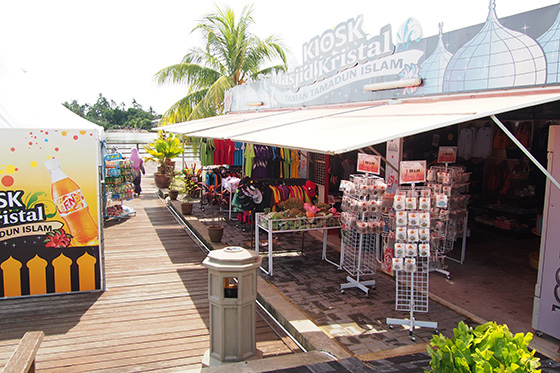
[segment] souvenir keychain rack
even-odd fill
[[[340,267],[344,269],[349,275],[345,284],[341,284],[341,291],[351,288],[358,288],[368,295],[370,287],[375,287],[376,280],[361,280],[362,276],[374,275],[380,262],[378,255],[380,248],[380,237],[385,227],[385,221],[382,214],[383,208],[382,203],[387,187],[382,179],[372,174],[350,175],[350,181],[343,181],[340,188],[344,192],[342,202],[342,233]]]
[[[428,312],[429,294],[429,280],[430,242],[431,238],[430,229],[431,190],[426,187],[415,188],[413,184],[410,188],[399,187],[395,196],[394,205],[395,213],[391,216],[390,223],[395,230],[395,238],[393,262],[393,271],[396,277],[396,301],[395,310],[409,312],[409,319],[403,319],[387,318],[386,321],[391,329],[395,325],[408,326],[410,338],[414,341],[413,331],[415,327],[425,327],[434,329],[437,333],[438,322],[418,321],[414,318],[414,312]]]
[[[445,261],[449,252],[453,250],[456,239],[462,238],[461,260],[457,260],[450,257],[449,258],[462,264],[464,262],[467,231],[468,216],[467,207],[469,200],[469,196],[464,193],[468,192],[470,173],[465,172],[464,168],[460,166],[448,166],[447,164],[439,166],[432,166],[427,173],[427,177],[428,187],[431,191],[433,195],[443,194],[447,196],[448,202],[443,206],[435,206],[432,209],[432,223],[433,235],[430,260],[430,271],[435,271],[443,274],[450,280],[450,272],[446,270]]]

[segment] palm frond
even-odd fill
[[[263,76],[271,75],[272,71],[280,71],[284,72],[287,70],[286,66],[282,65],[278,65],[274,66],[268,67],[258,71],[256,75],[253,80],[257,80]]]
[[[159,84],[168,83],[185,83],[189,85],[188,95],[176,103],[164,114],[163,119],[172,122],[192,119],[221,114],[223,110],[223,101],[225,91],[233,86],[243,84],[248,81],[257,79],[264,74],[268,74],[273,69],[286,72],[287,68],[286,48],[278,38],[272,36],[262,40],[253,35],[249,31],[250,26],[254,23],[252,16],[253,9],[252,4],[244,7],[238,20],[230,7],[217,7],[215,11],[202,17],[197,26],[192,30],[200,32],[204,42],[204,48],[191,48],[179,64],[169,66],[159,71],[154,78]],[[269,62],[274,66],[266,66]]]
[[[191,115],[195,109],[196,106],[203,100],[207,93],[207,90],[201,90],[192,92],[175,103],[163,114],[160,120],[160,125],[172,124],[182,122],[189,120]]]
[[[204,98],[205,104],[208,107],[206,108],[215,110],[220,114],[223,110],[223,101],[226,90],[231,88],[236,85],[234,81],[230,78],[226,76],[223,76],[215,82],[208,90]]]
[[[154,79],[158,84],[172,83],[177,84],[186,84],[193,85],[197,87],[206,87],[210,85],[222,75],[220,73],[212,69],[201,65],[188,63],[181,63],[164,68],[155,74]]]

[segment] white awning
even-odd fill
[[[385,142],[392,139],[403,137],[485,117],[554,101],[560,100],[560,89],[543,89],[538,91],[530,90],[505,91],[482,94],[437,96],[425,98],[402,100],[374,101],[359,105],[346,105],[322,107],[289,109],[281,111],[268,111],[232,114],[175,124],[158,128],[171,132],[185,134],[192,137],[203,137],[290,148],[328,154],[338,154]]]

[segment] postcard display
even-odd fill
[[[432,196],[445,195],[447,200],[447,205],[440,199],[440,206],[437,205],[438,199],[434,198],[436,203],[431,210],[433,215],[431,220],[433,232],[432,243],[432,248],[430,260],[430,270],[439,272],[445,275],[450,279],[450,274],[444,263],[445,259],[451,259],[463,263],[465,256],[466,237],[468,217],[468,212],[467,207],[470,197],[467,193],[469,188],[470,173],[466,172],[464,167],[460,166],[449,166],[432,166],[428,171],[426,176],[428,188],[432,191]],[[453,250],[455,243],[460,238],[462,238],[462,249],[460,261],[446,256],[446,254]]]
[[[341,182],[340,188],[343,192],[341,221],[342,225],[341,233],[342,237],[341,244],[341,254],[340,265],[349,275],[345,284],[341,284],[341,290],[352,288],[358,288],[368,294],[369,290],[368,286],[375,286],[375,280],[362,281],[361,276],[375,275],[376,267],[380,265],[379,255],[381,243],[381,235],[385,230],[388,214],[392,200],[384,197],[387,187],[383,179],[371,174],[350,175],[350,180]]]
[[[121,218],[134,214],[136,211],[122,204],[124,200],[132,200],[134,197],[134,189],[132,171],[132,164],[130,160],[125,160],[120,153],[115,153],[105,155],[105,171],[104,186],[105,190],[104,207],[104,215],[106,219]],[[118,204],[109,205],[108,199]]]
[[[394,197],[393,208],[389,221],[389,236],[386,244],[393,245],[392,269],[396,279],[396,310],[410,313],[409,319],[400,319],[386,318],[391,328],[394,324],[410,326],[410,337],[414,340],[413,331],[415,326],[433,328],[437,331],[437,322],[420,321],[414,320],[414,312],[428,312],[429,294],[429,271],[435,271],[445,274],[449,279],[449,272],[444,269],[445,254],[452,250],[455,242],[464,232],[467,217],[466,208],[469,196],[464,194],[468,189],[469,174],[460,167],[434,166],[429,169],[426,176],[427,186],[421,187],[399,187]]]
[[[401,319],[387,318],[386,322],[392,328],[394,324],[410,326],[410,336],[414,341],[413,331],[415,326],[432,328],[437,330],[437,322],[420,321],[414,320],[414,312],[428,312],[429,295],[428,286],[430,267],[431,242],[432,192],[429,187],[413,187],[399,187],[394,197],[393,208],[389,222],[391,230],[386,244],[393,245],[392,271],[395,275],[396,301],[396,310],[410,313],[409,319]],[[438,195],[436,203],[443,207],[443,202],[447,203],[446,195]]]

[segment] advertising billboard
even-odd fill
[[[101,271],[100,232],[99,189],[99,137],[97,129],[78,130],[66,129],[9,129],[1,131],[5,134],[0,139],[0,297],[11,297],[96,290],[102,288]]]

